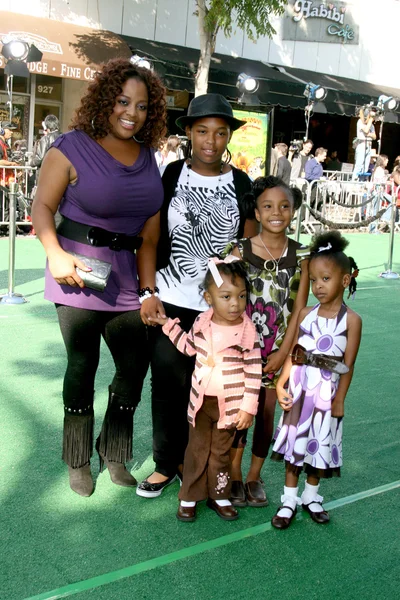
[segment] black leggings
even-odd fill
[[[273,434],[274,416],[277,396],[275,389],[270,389],[262,387],[260,392],[258,410],[256,415],[253,436],[252,452],[256,457],[263,458],[267,457]],[[241,448],[245,447],[247,440],[247,436],[248,430],[241,430],[236,432],[232,448]]]
[[[153,438],[153,457],[156,464],[156,471],[166,476],[171,476],[175,474],[179,464],[183,463],[183,459],[188,440],[188,430],[187,413],[192,374],[194,369],[194,358],[190,358],[179,352],[159,326],[158,328],[149,328],[149,336],[151,344],[152,400]],[[188,333],[199,312],[164,303],[165,311],[168,317],[174,318],[179,317],[181,327]]]
[[[143,382],[149,365],[149,358],[146,328],[141,320],[139,311],[118,312],[94,311],[56,304],[57,312],[61,331],[67,352],[68,364],[64,379],[63,394],[64,406],[76,409],[84,408],[93,403],[94,380],[99,362],[101,336],[105,340],[114,360],[116,371],[110,387],[111,392],[126,399],[126,403],[130,406],[136,407],[140,400]]]

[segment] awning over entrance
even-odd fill
[[[324,103],[328,113],[351,116],[355,115],[356,107],[377,99],[381,93],[400,98],[400,90],[375,85],[350,79],[269,64],[258,61],[219,54],[213,54],[211,62],[208,91],[222,94],[233,101],[238,97],[236,83],[238,74],[243,72],[258,78],[260,85],[256,95],[264,106],[278,106],[304,110],[307,101],[303,94],[305,85],[311,81],[329,88],[329,93]],[[199,50],[164,43],[125,36],[121,36],[129,45],[133,52],[153,59],[155,68],[162,75],[165,85],[170,89],[194,91],[194,78],[199,58]]]
[[[347,115],[350,108],[353,115],[356,106],[361,106],[372,101],[376,102],[380,95],[392,96],[400,100],[400,89],[360,81],[328,74],[324,74],[312,71],[276,65],[271,65],[283,75],[291,77],[294,81],[311,82],[320,85],[329,90],[327,98],[324,102],[327,105],[334,103],[339,106],[341,105]]]
[[[130,58],[131,54],[129,47],[120,37],[109,31],[98,30],[44,18],[38,18],[26,15],[0,11],[0,40],[6,36],[32,43],[44,53],[41,63],[29,63],[28,67],[30,72],[77,80],[90,80],[95,69],[103,62],[116,57]],[[0,68],[4,68],[6,60],[0,55]]]

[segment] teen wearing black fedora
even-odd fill
[[[199,286],[206,275],[208,258],[221,253],[228,242],[235,238],[256,235],[257,225],[253,219],[248,220],[242,197],[252,186],[247,175],[224,160],[232,133],[245,123],[233,117],[232,107],[225,98],[217,94],[206,94],[194,98],[189,105],[188,114],[177,119],[176,124],[185,131],[188,138],[187,158],[173,162],[167,166],[163,175],[164,203],[160,212],[160,240],[158,245],[156,288],[148,291],[148,298],[142,302],[141,316],[146,325],[155,325],[148,319],[161,314],[180,319],[181,328],[188,332],[198,314],[208,308]],[[152,380],[153,456],[156,470],[137,487],[137,495],[150,498],[159,496],[164,488],[180,476],[188,436],[187,409],[194,362],[179,352],[160,328],[150,328],[152,346],[151,362]]]

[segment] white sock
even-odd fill
[[[185,501],[181,500],[180,503],[182,507],[192,507],[196,506],[196,502],[194,501]]]
[[[309,509],[313,512],[321,512],[324,510],[321,504],[323,502],[323,498],[318,495],[319,485],[312,485],[307,482],[305,484],[305,489],[301,497],[302,503],[308,505],[309,505]]]
[[[225,506],[230,506],[233,504],[227,499],[222,499],[220,500],[215,500],[215,501],[217,505],[222,507]]]
[[[294,488],[284,486],[284,494],[281,498],[284,507],[287,506],[294,510],[297,506],[298,500],[297,493],[298,495],[298,487]],[[282,508],[276,515],[280,517],[290,518],[293,514],[292,510]]]

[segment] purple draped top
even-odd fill
[[[163,200],[163,189],[159,172],[152,150],[141,145],[139,156],[132,166],[126,166],[114,158],[101,146],[84,132],[77,130],[59,136],[52,146],[62,152],[71,163],[77,172],[77,183],[68,185],[60,205],[60,214],[82,224],[100,227],[109,231],[131,235],[138,235],[149,217],[153,216],[161,207]],[[104,293],[86,288],[82,289],[57,284],[46,266],[45,287],[45,298],[53,302],[85,309],[108,311],[126,311],[140,308],[137,292],[138,287],[136,261],[136,257],[133,253],[123,250],[117,252],[105,247],[95,247],[77,242],[58,236],[60,244],[64,250],[78,252],[84,255],[108,261],[112,264],[112,271]]]

